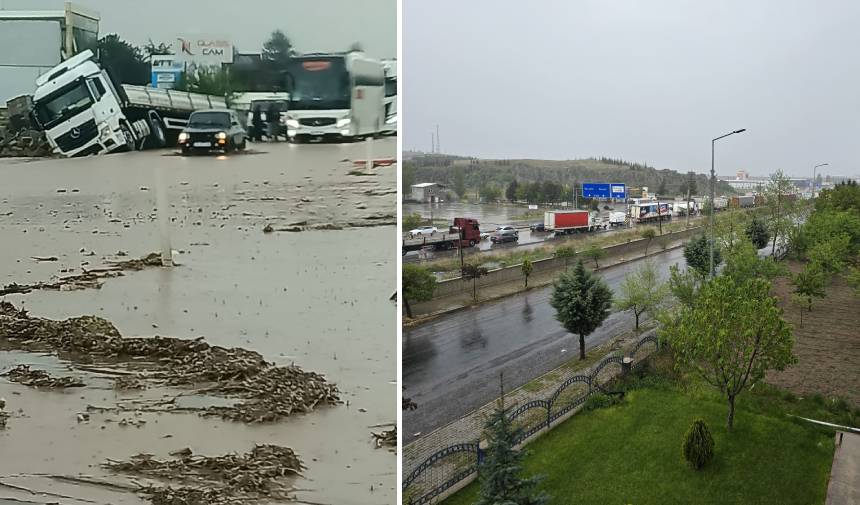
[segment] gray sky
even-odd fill
[[[99,12],[101,16],[100,30],[102,34],[115,33],[128,40],[140,44],[148,40],[174,42],[174,38],[182,34],[204,33],[230,36],[239,52],[257,52],[273,30],[281,28],[300,52],[344,51],[355,41],[361,42],[367,54],[380,58],[392,58],[396,56],[397,40],[397,5],[396,0],[163,0],[130,1],[126,0],[74,0],[74,3]]]
[[[403,2],[404,148],[429,150],[434,125],[439,124],[443,152],[488,157],[515,157],[566,159],[603,155],[645,162],[657,167],[704,172],[710,169],[710,139],[742,127],[749,131],[717,142],[716,171],[725,175],[742,168],[761,176],[781,167],[790,174],[811,176],[813,165],[829,161],[825,174],[860,175],[860,67],[855,56],[860,43],[860,3],[855,0],[720,1],[670,0],[639,1],[547,0],[520,2],[436,0]]]

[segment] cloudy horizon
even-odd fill
[[[572,159],[605,156],[647,163],[653,167],[704,173],[710,170],[710,139],[743,127],[748,131],[716,142],[716,173],[730,175],[741,169],[758,176],[780,169],[793,176],[811,176],[813,165],[828,162],[824,174],[856,176],[860,173],[856,138],[860,105],[860,69],[847,57],[860,43],[860,4],[848,1],[724,2],[706,4],[689,0],[665,0],[651,2],[580,0],[573,2],[546,0],[504,9],[496,2],[439,0],[435,2],[403,2],[404,149],[429,151],[434,130],[439,124],[441,152],[488,158]]]

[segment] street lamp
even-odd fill
[[[710,277],[713,278],[715,274],[714,261],[714,252],[715,230],[714,216],[715,212],[715,171],[714,167],[715,151],[715,143],[716,141],[734,134],[745,132],[745,129],[739,129],[712,139],[712,158],[711,175],[710,200],[711,206],[709,223],[711,231],[711,238],[709,246],[710,266]]]
[[[812,197],[814,200],[815,196],[816,174],[816,169],[823,166],[827,166],[830,164],[828,163],[822,163],[824,164],[815,165],[813,168],[812,192]]]

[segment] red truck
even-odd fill
[[[421,249],[425,247],[431,247],[435,250],[448,250],[460,247],[473,247],[481,241],[479,224],[476,219],[468,218],[454,218],[453,225],[449,228],[448,232],[415,238],[404,238],[402,245],[402,253],[404,256],[407,252]]]
[[[607,227],[608,223],[598,222],[597,213],[586,210],[570,210],[568,211],[549,211],[544,213],[544,226],[547,231],[555,232],[558,234],[565,234],[579,232],[592,231]]]

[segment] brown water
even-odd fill
[[[301,499],[324,503],[382,504],[395,502],[396,455],[374,447],[370,426],[396,421],[396,309],[388,299],[396,286],[395,226],[353,228],[347,225],[384,222],[395,213],[396,167],[378,168],[372,176],[347,175],[353,166],[345,160],[364,158],[364,145],[281,145],[265,145],[265,153],[232,156],[183,158],[156,151],[74,160],[0,161],[0,284],[46,280],[62,270],[97,265],[122,250],[135,257],[160,249],[155,215],[154,166],[166,164],[171,206],[171,241],[181,265],[171,269],[154,268],[107,280],[101,289],[65,292],[37,292],[4,298],[38,315],[57,319],[91,313],[111,320],[124,335],[166,335],[189,338],[203,336],[213,344],[250,348],[281,364],[293,362],[338,384],[350,406],[327,407],[271,425],[250,426],[184,414],[141,414],[148,422],[141,428],[117,426],[118,414],[93,414],[89,423],[77,423],[75,415],[89,404],[113,404],[117,399],[108,379],[62,369],[66,365],[53,358],[21,353],[0,353],[0,370],[22,362],[41,362],[63,374],[82,374],[89,387],[65,392],[38,391],[0,380],[0,397],[7,398],[7,411],[23,410],[24,417],[12,417],[0,435],[0,480],[106,503],[140,503],[135,495],[29,477],[9,480],[9,475],[41,473],[107,476],[98,466],[105,458],[122,459],[143,451],[166,457],[168,452],[188,446],[196,453],[214,455],[230,451],[245,452],[256,442],[292,446],[309,468],[295,483]],[[265,223],[275,226],[332,224],[344,230],[262,233]],[[395,140],[376,141],[376,156],[394,156]],[[36,262],[35,256],[58,256],[58,262]],[[0,487],[0,499],[22,493]],[[67,498],[51,497],[43,502],[81,503]],[[146,391],[148,398],[169,392]]]

